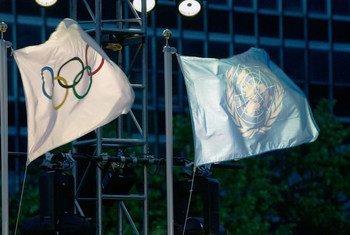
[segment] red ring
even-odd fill
[[[97,69],[91,72],[86,71],[88,72],[86,73],[90,76],[92,76],[96,74],[102,67],[104,63],[104,59],[101,55],[102,59],[101,62]],[[87,56],[87,54],[89,46],[90,45],[86,44],[85,53],[85,59],[86,65],[88,65]]]

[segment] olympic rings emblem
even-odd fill
[[[87,96],[91,88],[93,79],[92,76],[100,71],[104,64],[104,59],[102,56],[100,64],[93,72],[91,67],[88,63],[88,51],[89,45],[87,44],[85,48],[85,63],[78,57],[74,57],[70,59],[61,65],[57,72],[57,76],[54,76],[54,72],[52,68],[48,66],[44,66],[41,70],[41,74],[42,86],[41,86],[44,96],[51,100],[53,99],[53,95],[55,83],[55,81],[66,91],[62,100],[59,104],[53,106],[56,111],[61,108],[64,104],[67,99],[68,95],[68,90],[72,88],[74,96],[78,99],[82,99]],[[68,84],[67,79],[61,76],[62,69],[70,63],[76,61],[82,66],[80,70],[75,76],[73,80],[72,84]],[[83,78],[85,73],[88,75],[89,83],[84,93],[80,95],[75,87],[81,82]],[[51,93],[46,90],[45,77],[43,72],[48,71],[51,78],[51,85],[50,89]]]

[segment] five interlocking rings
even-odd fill
[[[102,57],[101,61],[98,67],[93,71],[90,65],[88,65],[88,51],[89,45],[87,44],[85,48],[85,66],[82,60],[78,57],[74,57],[70,59],[63,64],[61,66],[58,70],[57,75],[58,76],[54,76],[54,72],[52,68],[48,66],[44,66],[41,70],[42,87],[42,91],[45,97],[52,100],[55,83],[56,80],[60,86],[65,89],[65,93],[62,101],[58,104],[53,106],[56,111],[61,108],[65,102],[68,96],[68,89],[72,88],[74,96],[78,99],[83,99],[89,93],[92,83],[92,76],[99,72],[102,67],[104,63],[104,58]],[[76,61],[81,65],[81,69],[75,76],[72,84],[68,84],[68,80],[60,75],[63,67],[70,63]],[[76,87],[82,79],[85,72],[88,76],[89,80],[89,84],[86,90],[83,94],[79,94],[77,90],[76,91]],[[45,84],[45,79],[44,74],[45,70],[49,72],[51,76],[52,87],[51,88],[51,95],[46,91]]]

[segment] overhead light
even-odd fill
[[[185,16],[189,16],[189,17],[197,15],[200,11],[201,10],[201,6],[200,1],[196,0],[181,0],[178,5],[178,9],[180,13],[181,14]]]
[[[152,10],[155,6],[156,3],[155,0],[146,0],[146,12],[148,12]],[[134,0],[133,3],[133,5],[136,11],[141,12],[142,12],[142,0]]]
[[[58,1],[56,0],[35,0],[37,4],[41,5],[39,6],[48,7],[53,5]]]

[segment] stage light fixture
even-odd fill
[[[45,7],[49,7],[53,5],[58,1],[56,0],[35,0],[35,2],[41,6]]]
[[[178,1],[178,11],[179,11],[181,15],[185,16],[190,17],[197,15],[200,12],[201,8],[201,4],[199,0],[180,0],[182,1]]]
[[[148,12],[152,10],[155,6],[156,2],[155,0],[146,0],[146,12]],[[136,11],[141,12],[142,10],[142,0],[134,0],[133,3],[133,5]]]

